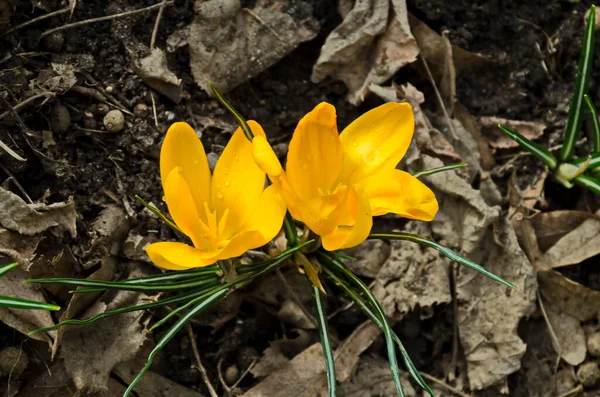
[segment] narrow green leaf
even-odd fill
[[[13,262],[11,263],[10,263],[0,266],[0,277],[6,274],[19,265],[18,262]]]
[[[60,307],[55,305],[40,302],[32,301],[14,297],[0,296],[0,307],[12,308],[17,309],[21,309],[40,310],[55,311],[60,310]]]
[[[523,148],[531,153],[537,158],[553,170],[557,167],[558,162],[555,156],[549,151],[545,148],[523,136],[519,133],[506,127],[499,124],[498,126],[503,133],[516,142]]]
[[[336,397],[336,385],[335,362],[333,354],[333,351],[330,340],[327,318],[324,308],[322,296],[319,288],[312,284],[312,289],[313,305],[315,309],[319,335],[325,362],[328,387],[328,397]]]
[[[595,106],[592,102],[589,96],[585,93],[584,99],[590,113],[592,120],[593,129],[592,134],[592,148],[593,148],[592,152],[596,153],[600,152],[600,122],[598,116],[597,110]]]
[[[68,319],[52,326],[37,329],[30,332],[29,335],[33,335],[54,330],[66,325],[81,325],[88,324],[103,318],[134,311],[146,310],[160,307],[193,299],[200,295],[204,294],[208,291],[218,286],[218,282],[217,284],[210,285],[198,291],[185,293],[152,302],[115,309],[103,312],[91,317],[83,319]]]
[[[128,279],[123,281],[124,282],[132,284],[142,284],[147,283],[151,284],[169,282],[192,278],[192,276],[216,276],[216,273],[220,270],[218,266],[209,266],[211,267],[206,267],[184,270],[171,271],[150,276],[140,277]]]
[[[330,256],[321,251],[316,253],[322,261],[320,265],[324,268],[330,266],[339,272],[343,274],[354,283],[357,288],[359,288],[373,308],[375,313],[381,321],[382,329],[385,337],[390,369],[396,388],[397,394],[401,397],[405,396],[401,381],[394,342],[393,333],[382,308],[377,300],[371,292],[367,285],[351,271],[338,259],[334,256]]]
[[[170,227],[176,232],[178,236],[184,235],[177,225],[172,221],[164,214],[160,210],[154,206],[149,204],[138,195],[135,195],[135,197],[143,206],[162,220],[166,224]]]
[[[190,319],[199,314],[228,294],[228,289],[223,289],[210,296],[210,297],[198,303],[193,307],[172,326],[168,330],[153,349],[149,355],[146,363],[142,369],[130,384],[126,391],[124,392],[123,397],[128,397],[144,374],[150,367],[156,354],[167,345],[170,340],[187,324]]]
[[[229,110],[235,118],[245,135],[248,140],[252,141],[254,136],[244,117],[228,102],[211,82],[208,82],[209,85],[216,97],[219,102]]]
[[[595,193],[600,194],[600,179],[595,178],[587,175],[581,175],[572,180],[572,182],[581,187],[587,188],[589,190]]]
[[[290,213],[287,212],[284,219],[284,231],[287,239],[288,247],[295,247],[298,243],[298,236],[296,227],[295,222]]]
[[[468,163],[464,162],[460,163],[451,164],[423,171],[413,174],[414,177],[418,178],[428,176],[436,173],[448,171],[464,167],[468,165]]]
[[[116,282],[70,278],[55,278],[33,279],[25,280],[26,283],[39,283],[46,284],[51,283],[87,287],[92,287],[92,289],[86,289],[71,291],[74,293],[83,293],[96,292],[111,289],[131,291],[150,292],[179,291],[177,290],[197,288],[209,283],[218,280],[216,277],[210,278],[203,276],[181,282],[177,282],[166,284],[133,284],[122,281]]]
[[[270,266],[274,262],[286,259],[295,252],[300,250],[314,242],[314,239],[311,239],[295,247],[289,248],[285,251],[274,257],[266,261],[253,264],[240,265],[235,268],[239,275],[244,275],[248,273],[252,273],[261,271]]]
[[[340,289],[351,299],[355,302],[364,313],[383,331],[383,325],[380,318],[376,316],[373,310],[369,304],[359,293],[354,290],[343,280],[334,273],[331,269],[324,267],[324,272],[334,283]],[[418,385],[432,397],[435,397],[435,394],[422,377],[396,333],[393,331],[393,337],[400,350],[403,360],[409,374]]]
[[[491,272],[467,258],[436,242],[415,234],[400,232],[372,232],[367,239],[393,239],[409,241],[423,245],[436,250],[451,260],[476,271],[488,277],[493,280],[501,283],[513,289],[518,289],[516,286]]]
[[[589,82],[593,60],[594,49],[595,17],[595,6],[591,5],[587,25],[583,42],[583,47],[581,52],[578,71],[575,84],[575,87],[569,111],[569,115],[565,131],[563,145],[558,158],[562,161],[567,161],[571,156],[575,147],[575,143],[582,125],[583,117],[582,118],[583,110],[584,96],[588,89]]]

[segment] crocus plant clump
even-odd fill
[[[161,147],[160,171],[164,195],[171,219],[156,208],[140,201],[172,228],[182,241],[153,243],[145,248],[153,263],[169,272],[148,277],[112,282],[71,279],[38,279],[30,282],[54,282],[86,287],[76,292],[82,293],[113,289],[173,293],[157,301],[108,311],[89,319],[67,320],[54,326],[34,331],[43,332],[68,324],[82,324],[124,312],[154,308],[165,305],[177,305],[172,311],[153,325],[152,329],[174,320],[151,353],[145,366],[126,391],[127,396],[151,364],[156,353],[165,346],[190,319],[238,288],[268,272],[287,266],[295,267],[306,274],[312,285],[315,315],[325,360],[329,395],[336,396],[335,364],[329,337],[323,298],[329,285],[334,286],[357,304],[371,320],[381,328],[385,338],[391,372],[399,395],[404,396],[396,354],[399,350],[406,369],[417,384],[433,396],[433,392],[420,376],[398,337],[391,328],[381,306],[364,282],[350,271],[340,259],[338,250],[355,246],[370,238],[399,239],[415,242],[437,250],[449,258],[512,288],[512,284],[450,249],[424,237],[408,233],[372,231],[373,217],[390,213],[406,218],[431,221],[439,209],[434,193],[417,177],[465,165],[449,165],[414,176],[395,168],[406,152],[412,139],[414,124],[412,109],[408,103],[387,103],[362,115],[339,134],[337,128],[335,108],[327,103],[321,103],[300,120],[290,143],[285,171],[269,144],[264,131],[258,123],[246,120],[215,90],[217,97],[234,115],[240,125],[221,155],[211,176],[203,146],[191,126],[182,122],[172,124]],[[263,262],[245,264],[238,259],[249,250],[261,247],[276,237],[283,227],[287,241],[287,250]]]

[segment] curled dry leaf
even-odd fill
[[[408,15],[405,0],[359,0],[354,3],[354,7],[342,16],[345,20],[331,32],[322,48],[319,58],[313,69],[311,80],[317,84],[329,76],[342,80],[349,89],[348,100],[355,105],[361,103],[368,92],[370,83],[380,84],[392,77],[400,68],[416,60],[419,50],[408,24]]]
[[[592,213],[586,211],[568,210],[556,210],[558,211],[544,212],[539,214],[531,219],[531,224],[534,229],[540,249],[545,252],[564,236],[571,231],[575,229],[585,221],[596,216]]]
[[[559,346],[555,346],[557,353],[570,365],[576,366],[582,363],[585,359],[587,353],[586,338],[583,330],[578,319],[564,312],[552,305],[545,305],[545,310],[551,327]]]
[[[289,300],[284,301],[282,305],[277,314],[280,319],[285,322],[295,327],[303,329],[316,329],[316,324],[314,318],[309,318],[302,309],[296,301],[292,299],[287,299]]]
[[[24,235],[30,236],[38,234],[52,227],[61,226],[68,231],[72,237],[76,237],[77,233],[76,228],[76,214],[74,202],[70,199],[65,203],[57,203],[48,205],[40,203],[28,204],[17,195],[5,189],[0,188],[0,223],[4,228],[12,230]]]
[[[81,253],[83,267],[88,269],[96,265],[103,258],[110,254],[114,255],[118,255],[123,241],[129,230],[129,220],[124,210],[120,207],[116,205],[107,205],[91,223],[89,233],[90,241],[89,248]]]
[[[530,140],[534,140],[542,136],[546,127],[543,123],[512,120],[495,117],[484,116],[479,118],[479,122],[482,128],[482,130],[490,146],[501,149],[518,147],[519,146],[516,142],[505,135],[498,129],[498,124],[501,124],[509,128],[517,131]]]
[[[569,279],[560,273],[552,270],[544,271],[538,273],[538,281],[541,294],[546,302],[562,312],[567,313],[582,322],[589,321],[597,317],[600,312],[600,292],[591,289]]]
[[[38,245],[43,237],[41,235],[25,236],[13,231],[6,229],[0,227],[0,254],[7,256],[20,263],[23,267],[27,268],[30,262],[34,258]]]
[[[256,2],[256,6],[251,9],[242,7],[239,0],[212,0],[196,4],[197,17],[187,29],[187,41],[190,51],[190,66],[196,83],[208,93],[213,95],[208,83],[213,82],[221,93],[225,93],[265,70],[280,60],[303,42],[314,38],[318,30],[318,23],[313,19],[310,2],[298,0],[263,0]]]
[[[299,353],[311,344],[312,340],[311,336],[308,332],[301,329],[294,330],[298,335],[294,338],[290,339],[284,338],[270,343],[270,346],[264,350],[258,362],[250,369],[250,373],[254,376],[259,378],[263,378],[274,372],[289,361],[288,357],[292,357]]]
[[[378,273],[373,291],[376,296],[381,303],[387,316],[395,320],[401,320],[405,314],[417,307],[429,307],[439,304],[451,302],[450,286],[448,275],[448,261],[441,256],[438,252],[418,245],[411,242],[399,241],[391,241],[391,254]],[[409,222],[403,230],[423,235],[427,234],[426,227],[416,222]]]
[[[347,397],[396,396],[396,388],[390,373],[389,364],[385,359],[372,357],[366,357],[359,362],[355,372],[351,380],[342,383],[339,387],[339,395]],[[417,397],[418,395],[410,382],[406,373],[402,373],[402,383],[406,397]],[[441,393],[436,393],[436,396],[445,396]]]
[[[181,80],[172,72],[168,69],[166,54],[160,48],[155,48],[150,51],[150,55],[140,59],[133,59],[134,70],[139,77],[148,85],[174,102],[179,103],[182,96]]]
[[[356,274],[364,277],[375,278],[383,265],[389,257],[391,252],[391,248],[388,242],[380,240],[368,240],[353,248],[344,251],[344,254],[354,258],[353,260],[348,259],[344,259],[344,263]]]

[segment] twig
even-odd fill
[[[82,71],[81,73],[92,85],[97,86],[97,90],[104,96],[106,97],[105,102],[109,105],[112,105],[116,107],[120,110],[130,115],[134,115],[110,93],[106,91],[98,81],[93,78],[88,72]],[[107,98],[108,102],[106,102]]]
[[[158,127],[159,123],[158,122],[156,105],[154,96],[152,91],[150,90],[151,99],[152,103],[153,112],[155,127]]]
[[[581,384],[575,388],[568,391],[556,397],[569,397],[580,393],[583,392],[584,388]]]
[[[195,359],[197,363],[197,368],[198,368],[207,387],[211,396],[212,397],[219,397],[210,381],[206,370],[202,363],[199,352],[197,347],[194,333],[190,324],[187,324],[187,328],[190,341]]]
[[[12,374],[17,364],[19,363],[23,349],[23,345],[26,341],[23,341],[19,349],[19,353],[16,360],[10,370],[8,379],[7,384],[7,396],[11,396],[11,384]]]
[[[258,358],[254,358],[250,365],[248,367],[244,372],[245,373],[241,374],[237,381],[229,388],[234,389],[235,389],[247,375],[254,366],[258,362]]]
[[[167,0],[163,0],[160,6],[155,22],[153,30],[151,37],[150,46],[150,51],[154,48],[156,40],[156,38],[158,30],[162,16]]]
[[[441,387],[459,396],[464,397],[472,397],[471,395],[463,392],[449,385],[445,382],[426,373],[422,372],[419,373],[425,378],[435,383]]]
[[[133,15],[156,9],[173,3],[173,0],[168,0],[168,1],[155,4],[151,6],[135,10],[120,13],[86,20],[64,25],[44,32],[40,35],[40,39],[56,32],[76,27],[82,26],[87,24],[99,22],[106,21],[127,16]]]
[[[32,200],[20,183],[17,180],[11,172],[1,163],[0,164],[0,169],[6,173],[8,177],[8,180],[11,180],[22,194],[28,203],[33,204]]]
[[[555,367],[554,372],[556,372],[559,363],[562,356],[562,347],[554,331],[551,323],[548,317],[542,301],[540,293],[538,289],[537,294],[537,299],[539,303],[540,308],[548,329],[555,349],[558,356],[557,362],[555,363]]]
[[[57,10],[40,16],[23,23],[12,28],[2,33],[2,36],[4,36],[35,23],[48,18],[68,12],[72,9],[71,8],[70,6],[63,9]]]
[[[457,285],[457,266],[455,263],[451,263],[449,268],[450,274],[453,311],[453,324],[452,347],[452,355],[451,362],[448,369],[447,374],[447,379],[450,374],[454,377],[458,360],[459,332],[458,306]]]
[[[21,102],[10,109],[0,114],[0,120],[6,117],[13,112],[12,111],[12,110],[17,111],[39,98],[44,97],[48,98],[49,97],[53,97],[54,93],[47,91],[30,97]],[[1,95],[0,98],[2,98]]]

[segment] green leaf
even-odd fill
[[[328,324],[321,293],[318,287],[312,284],[312,289],[313,305],[315,309],[319,335],[325,361],[328,387],[328,397],[336,397],[336,386],[335,361],[329,335]]]
[[[6,274],[19,265],[18,262],[14,262],[10,263],[3,265],[0,266],[0,277]]]
[[[127,397],[133,390],[141,378],[150,367],[156,354],[167,345],[170,340],[188,323],[188,321],[205,310],[218,301],[229,292],[226,288],[215,293],[208,298],[198,303],[193,307],[172,326],[168,330],[153,349],[149,355],[146,363],[142,369],[133,380],[123,395],[123,397]]]
[[[358,289],[363,293],[381,322],[382,329],[385,337],[390,369],[396,388],[397,394],[401,397],[405,396],[401,382],[400,374],[396,354],[393,336],[393,333],[382,308],[377,300],[371,292],[367,285],[351,271],[338,259],[334,256],[330,256],[322,251],[319,251],[317,254],[322,261],[320,265],[324,268],[330,267],[341,273],[353,282]]]
[[[188,279],[192,276],[197,276],[210,275],[215,276],[220,270],[218,266],[212,266],[208,267],[204,267],[186,270],[171,271],[155,275],[135,278],[128,279],[123,281],[124,282],[132,284],[138,284],[150,283],[150,284],[176,281],[184,279]]]
[[[245,135],[248,140],[252,141],[254,136],[244,117],[228,102],[211,82],[208,82],[209,85],[216,97],[219,102],[229,110],[235,118]]]
[[[288,245],[288,247],[295,247],[298,243],[298,236],[296,227],[295,222],[290,213],[288,211],[285,216],[283,225]]]
[[[55,305],[40,302],[32,301],[14,297],[0,296],[0,307],[12,308],[17,309],[41,310],[54,311],[60,310],[60,307]]]
[[[567,161],[571,156],[575,147],[575,143],[582,125],[583,117],[582,118],[583,110],[584,96],[588,89],[589,82],[593,60],[594,49],[595,19],[595,6],[591,5],[587,25],[583,42],[583,46],[580,57],[578,71],[575,84],[575,87],[569,111],[569,115],[565,131],[563,145],[558,158],[562,161]]]
[[[464,162],[460,163],[451,164],[423,171],[415,173],[413,176],[417,178],[428,176],[436,173],[448,171],[464,167],[468,165],[468,163]]]
[[[572,180],[577,186],[583,187],[595,193],[599,194],[600,192],[600,179],[595,178],[587,175],[581,175]]]
[[[436,242],[415,234],[400,232],[372,232],[367,239],[391,239],[411,241],[428,247],[436,250],[451,260],[476,271],[488,277],[493,280],[501,283],[513,289],[519,290],[516,286],[491,272],[467,258]]]
[[[593,153],[597,153],[600,152],[600,122],[598,118],[597,110],[595,106],[592,102],[589,96],[585,93],[584,99],[590,113],[592,120],[593,130],[592,143]]]
[[[351,299],[358,305],[361,309],[379,328],[383,330],[383,325],[380,318],[376,316],[373,310],[369,304],[359,293],[354,290],[342,279],[335,274],[331,269],[323,268],[327,277],[329,277],[335,284],[339,288]],[[392,331],[394,340],[399,348],[405,365],[409,374],[418,385],[432,397],[436,397],[433,391],[427,384],[420,374],[402,343],[396,333]]]
[[[115,309],[103,312],[91,317],[83,319],[68,319],[52,326],[37,329],[30,332],[29,335],[33,335],[54,330],[66,325],[82,325],[91,323],[100,319],[129,312],[152,309],[171,304],[187,301],[195,298],[218,286],[220,284],[212,284],[200,290],[181,294],[152,302]]]
[[[594,153],[590,155],[585,157],[581,157],[570,161],[570,163],[578,167],[587,162],[589,157],[589,162],[587,168],[588,170],[592,170],[598,167],[600,167],[600,152],[598,153]]]
[[[523,148],[531,153],[537,158],[553,170],[557,167],[558,162],[555,156],[549,151],[540,145],[534,142],[523,136],[519,133],[506,127],[499,124],[498,126],[503,133],[516,142]]]

